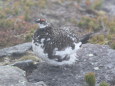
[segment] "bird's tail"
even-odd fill
[[[81,44],[83,44],[87,43],[90,38],[91,38],[94,33],[90,33],[85,35],[79,40],[83,43]]]

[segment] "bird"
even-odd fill
[[[87,35],[80,40],[73,34],[68,31],[70,30],[64,30],[56,28],[51,24],[47,22],[47,20],[43,18],[44,19],[38,19],[34,21],[38,24],[39,27],[35,32],[32,39],[32,48],[34,53],[40,58],[47,63],[51,65],[57,66],[66,65],[71,65],[75,63],[77,59],[76,56],[76,51],[79,50],[82,44],[82,42],[86,42],[90,36],[92,34]]]

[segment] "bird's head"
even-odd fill
[[[38,19],[34,21],[39,25],[40,28],[44,28],[48,26],[48,24],[46,20],[47,19]]]

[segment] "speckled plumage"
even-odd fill
[[[55,29],[53,26],[49,25],[45,26],[47,27],[37,29],[37,30],[34,34],[32,42],[33,51],[34,51],[36,55],[44,60],[48,63],[54,65],[65,65],[69,64],[67,65],[73,64],[76,60],[76,52],[79,48],[81,46],[81,42],[79,42],[79,41],[74,34],[68,33],[68,30],[64,29],[66,30],[62,29],[64,30],[60,29]]]

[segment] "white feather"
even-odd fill
[[[44,25],[46,24],[42,24],[38,23],[39,27],[40,28],[44,28],[48,26],[48,24]]]
[[[75,63],[76,59],[76,51],[80,48],[81,42],[77,43],[75,43],[75,48],[73,51],[71,47],[68,47],[64,50],[60,51],[59,52],[57,48],[55,49],[53,50],[55,51],[53,51],[55,55],[58,55],[62,57],[63,59],[65,55],[69,55],[71,57],[69,58],[71,59],[60,62],[58,62],[54,59],[50,59],[48,58],[48,54],[46,53],[44,53],[44,48],[42,48],[44,39],[41,39],[41,44],[35,45],[35,42],[34,44],[32,40],[32,46],[33,50],[37,56],[41,58],[47,62],[48,63],[52,65],[58,66],[56,65],[60,66],[58,65],[73,65],[71,64]]]

